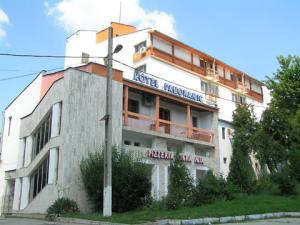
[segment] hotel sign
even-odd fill
[[[158,159],[173,160],[175,156],[173,152],[165,151],[150,150],[148,151],[147,152],[147,156],[150,158]],[[193,157],[189,155],[181,154],[180,157],[181,161],[186,162],[193,162],[196,164],[203,164],[203,158],[199,156],[195,156]]]
[[[204,94],[191,90],[184,88],[179,85],[172,84],[162,79],[151,76],[139,71],[135,71],[133,76],[133,80],[139,83],[158,89],[171,94],[177,96],[191,100],[200,103],[204,103],[208,104],[205,101]]]

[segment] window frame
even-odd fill
[[[143,48],[141,47],[147,48],[147,43],[145,39],[144,41],[142,41],[135,45],[134,46],[135,53],[139,53],[141,48]]]
[[[224,127],[222,127],[222,139],[225,140],[226,138],[226,128]]]

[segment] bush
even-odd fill
[[[76,202],[67,198],[64,197],[60,197],[62,198],[58,198],[47,210],[47,213],[46,218],[47,218],[51,220],[55,219],[55,218],[64,214],[70,213],[74,213],[79,212],[79,209]]]
[[[275,185],[270,175],[266,174],[261,174],[256,181],[253,189],[254,193],[267,192],[271,192],[275,189]]]
[[[188,170],[182,161],[181,162],[179,151],[177,151],[175,157],[175,159],[171,162],[170,169],[170,181],[168,189],[168,194],[166,198],[166,207],[169,209],[176,209],[180,207],[180,206],[187,205],[191,202],[193,189],[193,180],[190,175]]]
[[[273,177],[274,182],[277,184],[281,195],[289,195],[296,194],[297,190],[296,188],[297,186],[297,182],[293,176],[291,174],[290,170],[286,167],[280,171],[274,174]]]
[[[210,203],[216,200],[221,198],[228,199],[230,200],[234,198],[234,194],[235,190],[233,188],[230,184],[226,184],[226,181],[221,177],[219,178],[215,177],[212,171],[208,171],[208,173],[202,178],[197,181],[197,184],[193,194],[193,205],[198,206],[202,204],[205,204]]]
[[[138,160],[134,160],[130,154],[114,149],[112,153],[112,210],[115,212],[123,212],[139,208],[145,206],[150,199],[151,187],[151,171],[149,166]],[[103,150],[102,152],[90,153],[87,158],[82,160],[80,166],[83,180],[88,196],[96,211],[102,211],[103,205]]]

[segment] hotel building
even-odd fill
[[[113,55],[113,112],[112,116],[113,132],[113,144],[140,157],[148,164],[152,166],[152,198],[159,199],[168,193],[169,166],[177,149],[181,149],[181,157],[195,180],[211,169],[216,175],[228,176],[231,153],[232,123],[232,113],[238,104],[250,104],[255,115],[259,119],[270,99],[270,93],[261,82],[219,60],[151,28],[139,30],[132,26],[112,22],[114,46],[121,44],[124,48],[118,53]],[[106,69],[103,56],[107,56],[108,28],[101,31],[78,31],[66,40],[66,56],[82,56],[78,58],[65,58],[65,70],[52,73],[42,72],[9,104],[4,113],[3,137],[1,150],[0,177],[1,211],[5,213],[45,213],[46,209],[60,196],[66,196],[76,201],[83,213],[91,210],[83,185],[79,168],[80,162],[89,152],[98,151],[104,145],[104,122],[100,120],[105,114],[106,94]]]

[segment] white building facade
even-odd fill
[[[123,50],[113,56],[114,60],[113,91],[113,143],[120,148],[141,156],[145,162],[152,166],[152,195],[156,200],[168,194],[169,166],[177,149],[181,149],[181,157],[195,180],[203,175],[209,170],[213,170],[216,175],[228,176],[231,153],[232,114],[237,104],[250,103],[254,113],[258,119],[269,102],[269,93],[262,83],[223,62],[152,29],[137,30],[131,26],[115,23],[111,23],[114,30],[114,46],[121,43]],[[44,213],[57,197],[62,195],[75,200],[82,211],[90,211],[91,207],[88,202],[81,179],[79,165],[82,158],[90,152],[99,150],[104,143],[104,123],[99,121],[105,113],[106,70],[103,57],[107,55],[107,41],[108,32],[106,28],[100,32],[90,31],[79,31],[67,39],[66,54],[83,58],[65,58],[65,70],[50,74],[42,73],[7,107],[4,116],[4,123],[0,170],[0,193],[2,201],[2,213]]]

